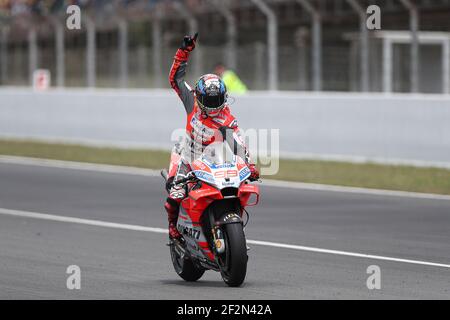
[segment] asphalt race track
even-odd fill
[[[166,228],[166,216],[161,205],[165,196],[161,177],[154,177],[56,168],[19,164],[0,163],[0,298],[5,299],[274,299],[411,299],[450,299],[450,267],[340,255],[332,251],[318,252],[250,244],[248,273],[245,284],[242,288],[228,288],[217,273],[209,270],[198,283],[186,283],[177,276],[173,270],[166,245],[167,235],[162,233],[109,227],[4,214],[1,210],[7,209],[158,228]],[[422,261],[450,265],[450,201],[324,191],[301,190],[263,185],[260,205],[250,210],[251,218],[246,230],[248,239]],[[66,289],[66,270],[69,265],[78,265],[81,269],[81,290]],[[381,268],[381,289],[369,290],[366,285],[367,267],[375,264]]]

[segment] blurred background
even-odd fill
[[[450,229],[450,0],[11,0],[0,0],[0,299],[110,299],[183,299],[190,297],[209,299],[449,299]],[[189,57],[186,79],[191,85],[203,74],[214,72],[220,62],[231,80],[240,85],[227,85],[231,96],[227,101],[249,146],[251,159],[262,169],[261,202],[252,212],[246,235],[251,246],[247,287],[231,291],[225,290],[218,276],[210,273],[197,286],[183,284],[172,270],[161,227],[167,228],[167,216],[163,207],[166,196],[162,179],[154,174],[169,166],[170,152],[180,134],[186,135],[186,113],[177,94],[169,86],[168,75],[173,58],[185,35],[199,32],[198,44]],[[81,291],[65,290],[74,264],[82,269]],[[81,15],[80,29],[67,28],[68,7],[78,4]],[[376,273],[371,267],[382,268],[382,290],[367,290]],[[380,29],[367,28],[376,24],[372,17],[379,17]]]
[[[46,69],[51,72],[51,86],[66,87],[150,88],[168,88],[167,76],[174,53],[184,35],[198,31],[200,35],[198,48],[191,62],[191,81],[203,73],[212,72],[218,62],[236,73],[250,90],[352,91],[448,93],[450,72],[450,0],[187,0],[0,0],[0,14],[1,44],[0,58],[1,86],[27,86],[31,83],[33,70]],[[66,29],[67,6],[72,4],[80,5],[82,26],[80,30]],[[372,4],[381,8],[381,30],[366,29],[367,9]]]
[[[158,149],[164,152],[161,157],[148,153],[147,159],[163,159],[152,167],[162,168],[168,161],[168,152],[174,144],[173,131],[185,127],[185,114],[178,96],[169,88],[168,73],[175,53],[185,35],[199,33],[198,45],[190,57],[186,78],[191,85],[201,74],[216,72],[216,65],[221,63],[232,79],[240,79],[237,91],[225,79],[231,95],[229,101],[242,129],[255,129],[261,136],[253,154],[255,160],[262,157],[297,161],[290,165],[285,161],[280,164],[280,179],[293,179],[292,171],[303,175],[296,180],[348,184],[349,176],[357,179],[352,185],[450,193],[450,181],[447,177],[450,162],[450,0],[120,0],[66,1],[62,0],[0,0],[0,140],[3,154],[30,155],[37,157],[50,157],[43,145],[16,145],[6,139],[37,140],[104,147]],[[382,183],[372,184],[381,174],[366,175],[368,167],[359,167],[362,175],[355,175],[356,164],[369,163],[392,166],[406,165],[414,168],[397,177],[387,168]],[[338,171],[334,163],[326,171],[322,165],[326,160],[351,163],[338,179],[330,179]],[[65,158],[69,145],[52,157],[67,160],[95,161],[92,149],[84,157]],[[69,29],[66,21],[74,22],[70,5],[80,6],[80,29]],[[431,167],[446,170],[445,174],[424,172],[422,181],[415,176],[417,167]],[[308,160],[321,162],[320,166],[303,167]],[[105,161],[110,163],[120,156],[110,154]],[[424,185],[442,183],[439,188]]]
[[[0,0],[0,299],[110,299],[183,299],[190,297],[209,299],[449,299],[450,223],[450,0]],[[213,72],[219,62],[238,85],[227,100],[247,141],[258,142],[249,146],[251,158],[262,170],[261,203],[253,209],[246,235],[251,246],[247,287],[231,291],[225,290],[217,275],[209,274],[197,285],[183,284],[172,270],[161,228],[167,228],[167,216],[163,208],[166,195],[162,179],[154,173],[169,166],[170,152],[179,135],[186,135],[186,113],[177,94],[169,86],[168,75],[173,58],[185,35],[199,32],[198,44],[189,57],[186,79],[191,85],[203,74]],[[75,263],[82,271],[82,291],[66,290],[66,279]],[[68,7],[77,4],[81,11],[81,28],[72,30],[67,27]],[[375,275],[372,266],[382,269],[382,290],[367,290]],[[380,29],[366,27],[375,25],[378,7]]]

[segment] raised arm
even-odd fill
[[[184,37],[182,46],[178,49],[174,57],[173,63],[169,75],[169,82],[171,86],[176,92],[182,101],[187,113],[189,113],[192,111],[194,103],[194,96],[191,88],[184,80],[186,72],[187,63],[189,56],[190,52],[195,48],[196,41],[198,34],[196,33],[194,37],[186,36]]]

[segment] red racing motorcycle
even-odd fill
[[[183,236],[181,240],[170,240],[169,245],[172,262],[175,270],[180,277],[187,281],[195,281],[201,278],[206,270],[220,271],[223,281],[228,285],[233,287],[242,285],[246,276],[248,256],[244,228],[248,220],[248,213],[245,208],[256,205],[259,200],[259,189],[257,185],[249,183],[250,171],[244,160],[232,153],[228,144],[223,142],[215,142],[206,147],[201,156],[190,164],[192,171],[184,178],[174,181],[167,182],[168,171],[164,169],[161,173],[166,182],[166,190],[175,185],[187,188],[187,196],[181,203],[177,224],[177,228]],[[244,213],[247,217],[244,224]]]

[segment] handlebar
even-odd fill
[[[189,175],[185,177],[172,182],[172,186],[175,185],[183,184],[192,180],[196,180],[197,179],[195,175],[192,172],[188,174]],[[258,180],[248,178],[247,181],[253,182],[257,181],[261,181],[260,179],[256,179]]]
[[[196,177],[191,173],[189,173],[187,177],[183,178],[180,179],[173,182],[173,185],[182,184],[194,179]]]

